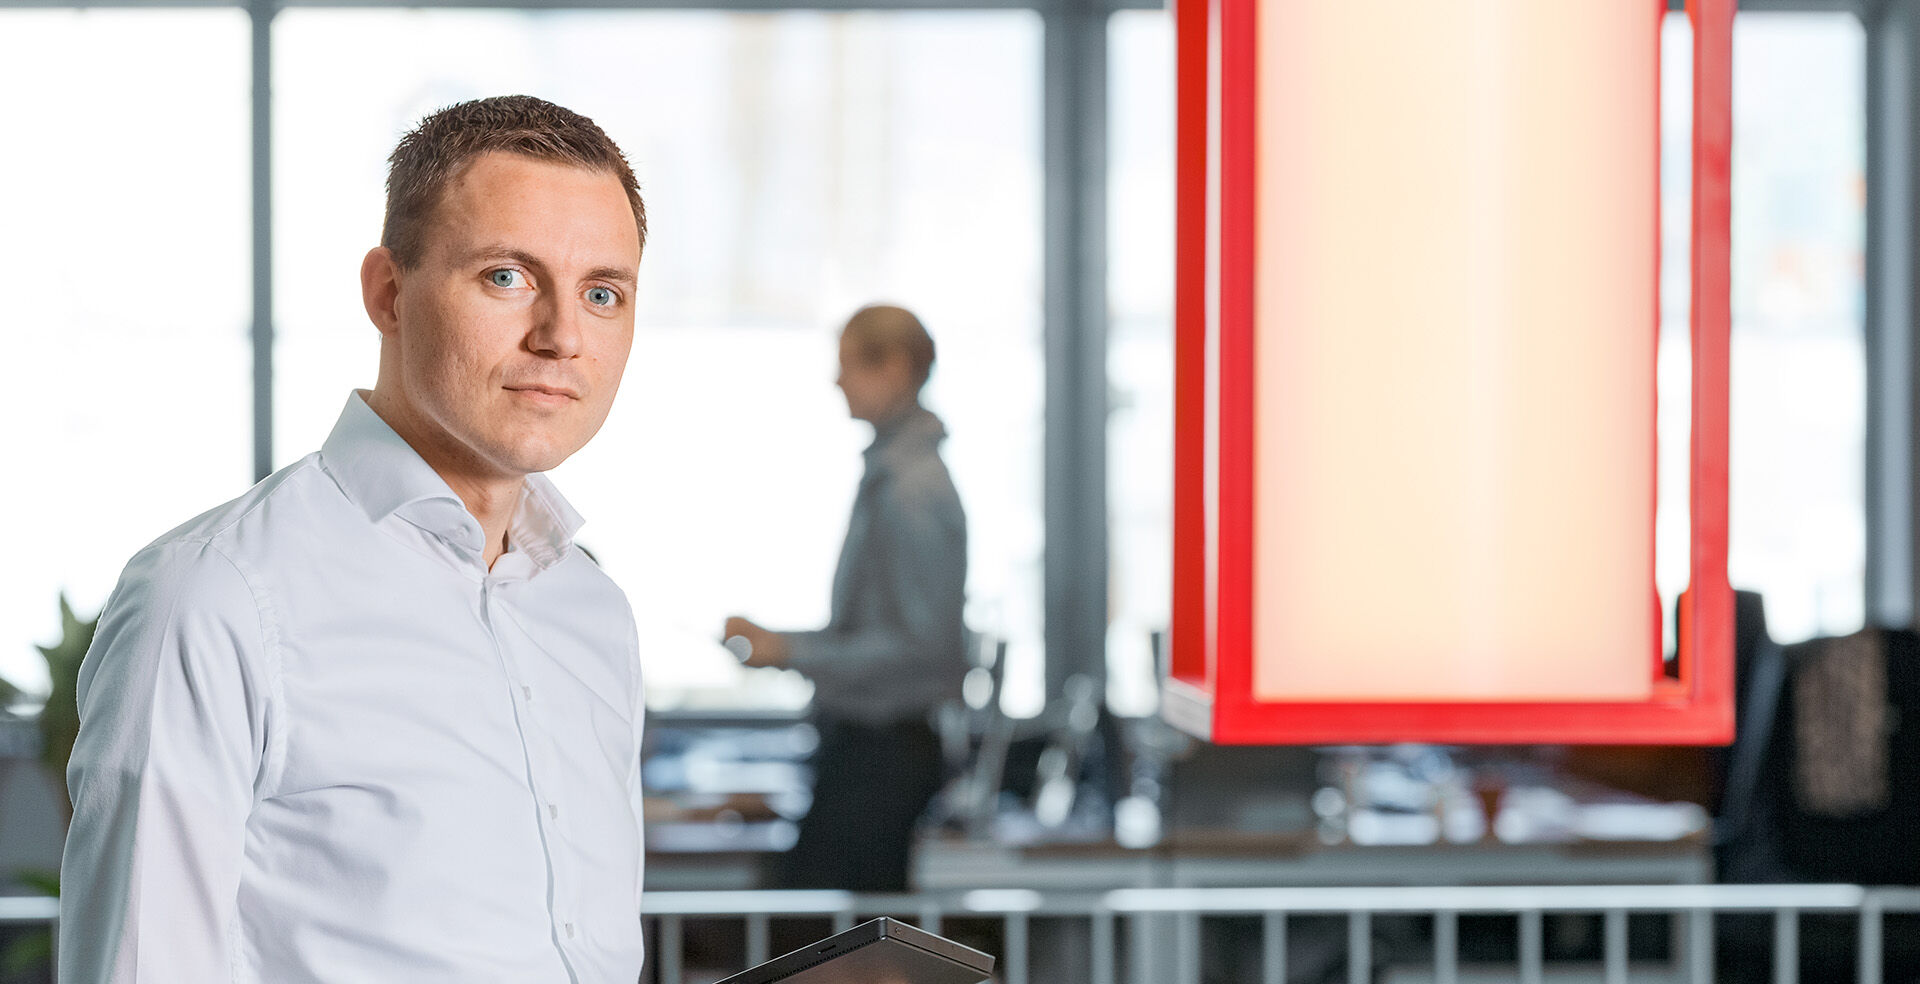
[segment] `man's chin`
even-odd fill
[[[547,440],[522,442],[494,448],[491,457],[505,471],[520,474],[527,474],[550,471],[556,468],[567,460],[578,450],[578,446]]]

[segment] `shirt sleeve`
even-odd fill
[[[629,640],[629,670],[631,691],[632,751],[628,774],[628,793],[640,848],[638,852],[637,869],[634,875],[634,908],[638,930],[638,918],[642,915],[641,896],[644,891],[645,857],[645,814],[643,773],[642,769],[645,709],[644,681],[638,650],[637,627],[630,608],[626,612]],[[644,933],[641,937],[644,946]]]
[[[80,726],[67,777],[74,810],[62,865],[60,977],[64,984],[229,981],[237,951],[237,895],[246,827],[265,750],[268,700],[262,670],[265,647],[260,610],[245,578],[226,556],[204,541],[156,545],[133,558],[106,607],[78,678]]]
[[[881,500],[882,568],[869,576],[884,580],[893,599],[893,618],[846,631],[831,629],[788,633],[789,666],[821,684],[838,687],[887,675],[912,673],[931,656],[963,653],[966,558],[965,525],[956,499],[911,485],[891,487]]]

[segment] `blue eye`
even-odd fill
[[[612,290],[602,287],[592,287],[586,293],[586,297],[589,303],[598,306],[610,306],[615,303],[616,296]]]
[[[489,274],[491,283],[498,287],[511,289],[524,286],[524,279],[520,272],[512,269],[498,269]]]

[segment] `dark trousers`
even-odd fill
[[[775,887],[850,890],[864,892],[906,892],[916,822],[942,784],[943,760],[938,738],[925,721],[908,721],[878,727],[823,719],[816,721],[820,742],[811,762],[815,774],[812,807],[800,821],[797,842],[774,867]]]

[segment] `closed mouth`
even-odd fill
[[[579,395],[575,391],[565,388],[534,384],[505,387],[511,391],[537,393],[553,396],[574,399],[578,399]]]

